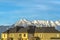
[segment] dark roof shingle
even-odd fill
[[[21,26],[17,26],[17,27],[10,28],[4,32],[2,33],[17,33],[21,28],[25,28]]]
[[[20,33],[27,33],[27,29],[26,28],[22,28],[17,32]]]
[[[32,30],[31,29],[29,30],[30,31],[29,33],[34,31],[34,33],[60,33],[60,31],[56,30],[55,27],[37,27],[34,30]],[[28,28],[23,28],[23,27],[14,27],[14,28],[11,28],[6,31],[2,33],[25,33],[28,32]],[[30,30],[31,30],[31,31]]]
[[[42,27],[38,28],[35,28],[35,32],[38,33],[60,33],[60,31],[56,30],[55,27]]]

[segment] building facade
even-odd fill
[[[29,26],[29,28],[17,27],[11,28],[1,34],[1,40],[60,40],[60,31],[57,30],[53,27],[40,27],[36,28],[38,27]]]

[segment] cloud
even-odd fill
[[[9,26],[13,24],[11,24],[0,24],[0,25]]]

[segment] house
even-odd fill
[[[23,28],[25,27],[19,26],[21,27],[17,26],[12,28],[11,28],[1,34],[1,40],[60,40],[60,31],[56,30],[55,27],[40,27],[30,26]]]

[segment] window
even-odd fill
[[[26,37],[26,34],[24,34],[24,37]]]
[[[36,40],[40,40],[40,38],[38,37],[36,37]]]
[[[13,38],[8,39],[11,40],[13,40]]]
[[[5,37],[5,34],[2,34],[3,37]]]
[[[4,36],[5,38],[5,33]]]
[[[10,35],[13,36],[13,34]]]
[[[18,38],[18,40],[23,40],[20,38]]]
[[[21,34],[19,34],[19,37],[21,37]]]
[[[3,39],[4,38],[0,39],[3,40]]]

